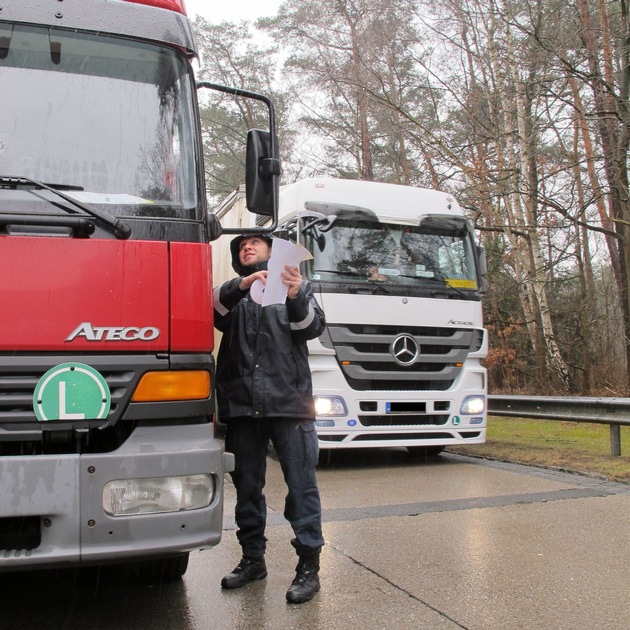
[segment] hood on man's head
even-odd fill
[[[231,241],[230,246],[232,266],[238,275],[249,275],[257,271],[263,270],[267,270],[267,262],[262,263],[252,266],[244,266],[240,264],[239,253],[240,245],[243,240],[256,237],[261,238],[266,241],[269,246],[272,247],[272,237],[267,234],[261,234],[252,233],[248,234],[243,234],[238,236]]]

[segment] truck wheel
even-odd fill
[[[330,465],[332,459],[333,453],[333,449],[320,449],[318,459],[318,466],[326,467]]]
[[[417,459],[429,459],[437,456],[441,454],[445,447],[445,446],[421,446],[417,447],[406,447],[410,455]]]
[[[175,556],[139,562],[133,566],[134,572],[138,581],[145,583],[170,582],[180,579],[185,573],[187,569],[189,558],[189,552]]]

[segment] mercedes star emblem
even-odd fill
[[[391,351],[394,358],[399,364],[406,366],[413,364],[418,357],[420,350],[418,344],[414,338],[414,337],[408,334],[402,334],[397,337],[392,344]]]

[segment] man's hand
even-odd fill
[[[282,280],[288,287],[288,296],[291,300],[296,297],[301,287],[302,281],[302,277],[298,267],[285,266],[285,270],[281,275]]]
[[[261,280],[262,284],[266,284],[267,275],[268,271],[263,270],[241,278],[239,285],[239,289],[242,291],[246,291],[250,289],[252,285],[256,280]]]

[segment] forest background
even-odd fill
[[[488,361],[490,393],[619,396],[630,396],[630,198],[628,188],[628,152],[630,145],[630,0],[285,0],[274,17],[249,22],[212,24],[199,17],[195,23],[201,58],[198,78],[268,94],[276,105],[284,183],[311,176],[335,176],[434,188],[451,192],[465,208],[487,253],[489,289],[483,300],[490,345]],[[223,99],[201,105],[207,184],[211,199],[218,201],[242,184],[242,135],[251,127],[267,127],[264,115],[244,103],[236,110]]]

